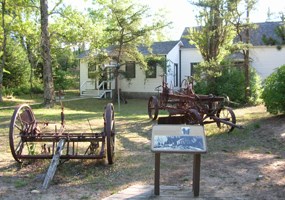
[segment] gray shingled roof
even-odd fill
[[[261,23],[255,23],[257,26],[257,28],[252,30],[250,30],[250,41],[253,46],[261,46],[265,45],[262,40],[263,35],[265,35],[267,37],[271,37],[275,39],[278,39],[275,33],[275,28],[280,25],[281,25],[281,22],[265,22]],[[188,31],[189,27],[186,27],[183,32],[181,38],[181,40],[184,46],[184,48],[195,48],[195,46],[190,44],[189,45],[189,40],[184,37],[190,33]],[[198,27],[193,27],[196,28]]]
[[[162,42],[155,42],[151,45],[152,53],[158,55],[166,55],[177,45],[179,41],[166,41]],[[150,54],[147,47],[143,46],[139,46],[141,47],[138,47],[140,52],[145,55]]]
[[[151,46],[152,53],[156,55],[166,55],[180,42],[178,41],[166,41],[162,42],[154,42]],[[140,52],[144,55],[148,55],[150,54],[149,49],[145,46],[139,46],[138,48]],[[89,54],[89,51],[84,51],[86,52],[82,52],[78,57],[80,59],[84,58],[85,57]],[[111,47],[106,48],[106,49],[108,53],[111,53],[112,49],[112,47]]]

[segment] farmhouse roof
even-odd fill
[[[154,42],[151,46],[151,48],[152,54],[161,55],[166,55],[180,42],[178,41],[164,41],[162,42]],[[138,47],[139,51],[144,55],[146,55],[150,54],[149,49],[145,46],[142,46]]]
[[[178,40],[176,41],[171,41],[155,42],[152,44],[150,49],[146,46],[142,45],[138,47],[138,50],[144,55],[148,55],[152,53],[152,54],[159,55],[167,55],[180,41]],[[88,50],[83,52],[77,57],[80,59],[81,59],[87,56],[90,52]],[[109,46],[111,47],[106,48],[106,50],[110,55],[113,51],[113,47]],[[151,53],[150,51],[151,49]]]
[[[263,46],[265,45],[262,40],[262,38],[263,36],[270,37],[274,39],[278,39],[278,38],[275,33],[275,31],[276,27],[282,25],[282,22],[263,22],[261,23],[255,23],[256,27],[257,26],[255,29],[251,29],[250,32],[250,43],[254,46]],[[185,38],[189,33],[189,27],[186,27],[183,32],[181,36],[181,40],[184,46],[184,48],[195,48],[195,45],[189,43],[189,39]],[[200,28],[198,27],[192,27],[195,28]],[[237,41],[237,37],[235,40]]]

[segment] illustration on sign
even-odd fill
[[[166,150],[172,150],[177,149],[181,150],[200,151],[205,151],[205,146],[203,143],[203,137],[201,136],[188,136],[190,135],[184,136],[186,135],[180,136],[161,136],[155,135],[154,138],[153,148],[155,149]]]

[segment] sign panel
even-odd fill
[[[195,125],[175,125],[154,125],[152,129],[152,139],[151,150],[154,152],[177,152],[204,153],[207,151],[206,144],[206,139],[203,126]]]

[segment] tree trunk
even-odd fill
[[[50,47],[50,41],[48,29],[48,1],[46,0],[40,0],[41,21],[41,45],[42,51],[41,51],[43,62],[43,72],[44,92],[44,105],[48,107],[53,107],[54,103],[54,88],[52,72],[51,60]]]
[[[5,17],[6,5],[6,1],[4,0],[2,2],[2,26],[3,32],[3,36],[2,53],[3,51],[2,58],[2,62],[0,68],[0,102],[3,102],[2,92],[3,86],[3,71],[5,70],[3,70],[5,66],[6,58],[6,48],[7,34],[7,30],[5,26]]]
[[[250,74],[249,57],[249,51],[248,47],[245,51],[244,56],[244,62],[245,78],[245,98],[247,103],[249,102],[250,94]],[[247,27],[245,31],[246,43],[248,46],[250,42],[249,27],[249,7],[247,7]]]
[[[28,58],[29,63],[31,68],[30,69],[30,96],[32,97],[33,80],[33,69],[37,68],[36,67],[36,60],[35,56],[32,52],[31,45],[29,41],[24,39],[23,35],[22,37],[21,35],[21,41],[23,49],[26,51]]]
[[[118,104],[118,91],[119,87],[118,89],[119,85],[118,84],[119,72],[117,68],[114,70],[115,85],[114,93],[112,97],[112,102],[115,103],[117,102]]]

